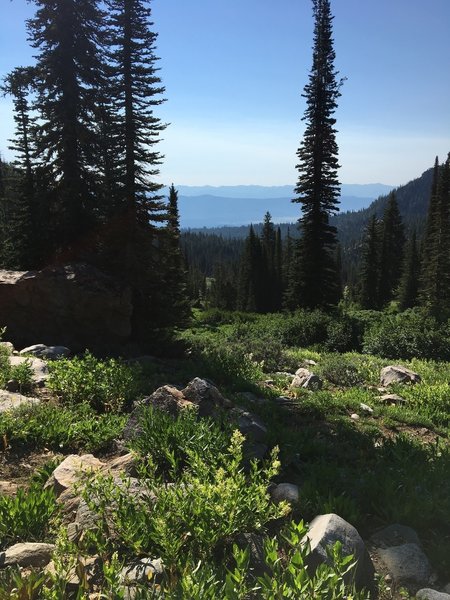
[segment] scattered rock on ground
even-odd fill
[[[417,592],[416,596],[417,600],[450,600],[450,594],[444,592],[440,592],[429,588],[423,588]]]
[[[0,413],[19,408],[19,407],[24,406],[29,406],[40,403],[40,400],[37,398],[25,396],[17,393],[10,392],[6,390],[0,390]]]
[[[43,489],[53,487],[57,498],[66,490],[72,487],[79,479],[81,474],[84,473],[97,470],[103,467],[104,463],[97,459],[91,454],[86,454],[81,456],[77,455],[69,455],[64,460],[53,472],[45,484]]]
[[[370,541],[372,545],[378,548],[386,548],[394,546],[398,546],[403,544],[410,543],[420,545],[420,540],[415,530],[410,527],[399,524],[393,524],[376,532],[371,536]]]
[[[26,567],[30,566],[35,567],[42,567],[46,565],[50,562],[52,553],[56,547],[52,544],[40,543],[18,543],[5,550],[4,552],[0,552],[0,568],[16,565],[22,567]]]
[[[251,440],[257,442],[262,442],[266,440],[267,436],[267,428],[260,418],[248,411],[240,407],[234,407],[230,412],[231,419],[236,421],[236,425],[240,432],[245,436],[247,440]]]
[[[419,383],[421,379],[420,375],[401,365],[391,365],[384,367],[381,371],[380,378],[380,382],[382,386],[386,387],[394,383],[406,383],[412,384]]]
[[[125,565],[122,570],[120,576],[120,583],[125,589],[125,599],[130,600],[134,598],[137,593],[137,585],[142,586],[153,587],[153,585],[160,583],[164,574],[164,566],[161,559],[144,558]]]
[[[32,382],[36,385],[43,386],[47,380],[49,376],[49,372],[48,368],[46,364],[42,359],[36,358],[32,358],[21,356],[11,356],[9,359],[12,367],[20,365],[24,363],[29,362],[32,370]]]
[[[366,404],[362,403],[360,405],[360,409],[365,413],[369,415],[372,415],[374,411],[373,410],[371,407]]]
[[[322,380],[316,375],[307,369],[303,368],[299,368],[296,372],[293,380],[291,384],[291,388],[303,388],[312,390],[316,390],[321,389],[322,385]]]
[[[198,406],[199,416],[212,416],[218,408],[229,408],[233,405],[228,399],[224,398],[216,386],[207,380],[196,377],[182,390],[182,392],[185,398]]]
[[[55,360],[59,358],[65,358],[71,354],[70,349],[65,346],[48,346],[44,344],[36,344],[22,349],[19,353],[19,355],[28,355],[30,354],[38,358],[49,360]]]
[[[384,394],[377,399],[383,404],[398,405],[406,404],[406,400],[400,396],[396,394]]]
[[[0,481],[0,495],[11,496],[15,496],[17,492],[18,488],[18,485],[12,482],[8,481]]]
[[[384,548],[378,548],[376,551],[378,557],[392,577],[396,585],[404,586],[414,593],[419,588],[429,583],[430,578],[432,574],[432,570],[428,559],[418,544],[414,543],[407,543],[401,545]]]
[[[280,483],[270,489],[269,493],[271,498],[273,502],[277,504],[282,501],[286,501],[292,504],[298,503],[299,499],[299,488],[297,485],[289,483]]]
[[[329,562],[326,550],[328,546],[333,545],[336,541],[340,541],[342,545],[342,552],[344,556],[352,554],[357,562],[354,573],[350,574],[350,578],[354,578],[355,585],[359,589],[365,588],[372,591],[374,584],[374,568],[372,562],[365,545],[357,530],[350,524],[336,514],[331,513],[317,516],[310,524],[309,530],[303,541],[309,540],[311,549],[311,553],[308,558],[309,565],[314,571],[320,564]]]

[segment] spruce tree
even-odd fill
[[[178,203],[178,193],[173,184],[172,184],[169,190],[168,207],[168,220],[164,244],[163,253],[165,284],[170,292],[167,295],[165,306],[167,315],[165,320],[167,324],[176,325],[186,324],[190,313],[190,309],[187,294],[187,287],[185,266],[183,257],[180,246],[180,229]]]
[[[328,306],[336,303],[338,299],[336,268],[334,253],[334,247],[336,243],[336,228],[329,224],[329,217],[338,210],[340,187],[337,175],[338,165],[338,147],[336,141],[335,119],[333,115],[336,109],[342,81],[336,81],[337,73],[334,67],[335,54],[333,46],[330,0],[313,0],[313,11],[315,22],[313,52],[313,63],[308,82],[304,89],[307,107],[303,119],[307,122],[302,142],[297,152],[299,177],[295,191],[296,196],[293,201],[301,204],[303,213],[300,223],[302,236],[301,245],[301,263],[299,271],[300,304],[311,308]]]
[[[77,256],[83,253],[83,237],[92,227],[98,213],[94,193],[98,178],[97,149],[98,130],[96,115],[98,102],[98,90],[104,87],[102,63],[103,31],[103,15],[96,0],[35,0],[37,11],[35,17],[28,21],[29,38],[33,47],[38,51],[36,69],[38,76],[36,82],[37,97],[35,105],[39,119],[37,152],[41,162],[40,176],[41,182],[45,177],[46,201],[50,204],[48,228],[52,232],[54,249],[68,251]]]
[[[10,266],[19,269],[26,270],[40,267],[39,237],[38,232],[42,223],[41,215],[37,202],[35,179],[35,119],[31,112],[29,94],[33,89],[36,75],[34,67],[21,67],[15,69],[5,77],[2,87],[3,92],[12,97],[14,108],[14,120],[16,125],[15,136],[9,148],[15,152],[16,158],[14,165],[17,169],[13,187],[10,194],[10,219],[8,225],[8,235],[11,240],[10,246],[14,248]]]
[[[420,263],[416,231],[414,230],[411,235],[406,247],[402,275],[400,281],[397,297],[400,309],[405,310],[413,307],[417,304],[419,284]]]
[[[368,223],[363,241],[362,260],[360,274],[360,287],[359,300],[362,308],[367,309],[377,309],[379,296],[378,292],[379,272],[379,232],[375,215],[373,215]]]
[[[264,293],[265,289],[264,284],[264,262],[261,244],[259,237],[255,234],[253,226],[251,225],[240,264],[239,271],[237,297],[237,309],[250,312],[264,312]]]
[[[116,142],[121,151],[117,159],[121,167],[124,205],[125,212],[132,227],[136,222],[146,227],[151,222],[162,222],[166,219],[165,204],[159,192],[163,185],[156,182],[155,178],[159,173],[158,166],[162,160],[160,153],[155,150],[160,134],[166,127],[154,113],[154,108],[164,101],[161,97],[165,90],[158,75],[156,63],[155,47],[157,35],[152,29],[150,4],[141,0],[106,0],[110,10],[109,21],[109,37],[111,72],[110,87],[116,114]]]
[[[404,227],[398,207],[395,192],[391,192],[383,215],[381,227],[381,244],[379,264],[379,278],[378,290],[379,298],[378,303],[381,308],[393,299],[401,276],[405,238]]]

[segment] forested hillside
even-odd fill
[[[181,241],[191,279],[194,275],[197,281],[203,276],[208,278],[213,277],[215,271],[220,267],[221,272],[237,273],[239,261],[244,249],[244,240],[249,236],[249,226],[223,227],[182,230]],[[353,287],[358,279],[361,266],[364,233],[370,219],[373,215],[381,221],[390,196],[381,196],[364,210],[340,213],[331,217],[330,222],[336,227],[339,242],[343,284]],[[408,183],[395,189],[395,195],[402,221],[408,236],[412,230],[416,231],[417,241],[423,236],[430,198],[434,170],[430,168],[419,177]],[[297,223],[280,223],[275,226],[279,231],[284,244],[288,238],[298,239],[300,235]],[[263,222],[253,224],[253,232],[260,237],[263,230]]]

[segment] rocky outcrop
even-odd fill
[[[56,360],[59,358],[64,358],[68,357],[71,353],[70,349],[64,346],[48,346],[44,344],[35,344],[22,349],[19,353],[21,356],[26,355],[31,355],[41,359],[50,360]]]
[[[54,471],[44,486],[44,488],[52,488],[58,497],[71,488],[78,482],[82,474],[101,469],[105,464],[90,454],[80,456],[76,455],[69,455],[64,460]]]
[[[386,387],[390,385],[395,383],[412,384],[419,383],[421,379],[420,375],[401,365],[391,365],[384,367],[381,371],[380,378],[380,382],[383,387]]]
[[[7,327],[7,338],[17,347],[29,346],[39,339],[44,344],[52,345],[55,341],[76,351],[81,351],[88,347],[93,350],[107,351],[129,340],[131,332],[132,303],[130,290],[94,267],[83,264],[72,264],[28,272],[0,271],[0,313],[2,321],[0,325]]]
[[[36,398],[24,396],[18,393],[15,393],[4,390],[0,390],[0,413],[16,409],[23,406],[29,406],[40,403],[40,399]]]

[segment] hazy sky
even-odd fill
[[[290,184],[296,181],[296,153],[304,127],[302,120],[305,104],[301,95],[311,67],[313,22],[311,0],[153,0],[152,4],[154,28],[159,34],[157,51],[167,102],[156,110],[159,117],[169,124],[159,150],[166,155],[161,172],[162,182],[178,185]],[[332,0],[336,64],[341,77],[347,77],[336,112],[342,183],[378,182],[394,185],[406,183],[432,165],[437,154],[443,161],[450,147],[450,0]],[[0,0],[0,76],[4,75],[15,66],[30,64],[33,51],[27,46],[24,20],[33,14],[35,8],[24,0]],[[7,140],[13,129],[11,103],[0,97],[0,151],[10,159]]]

